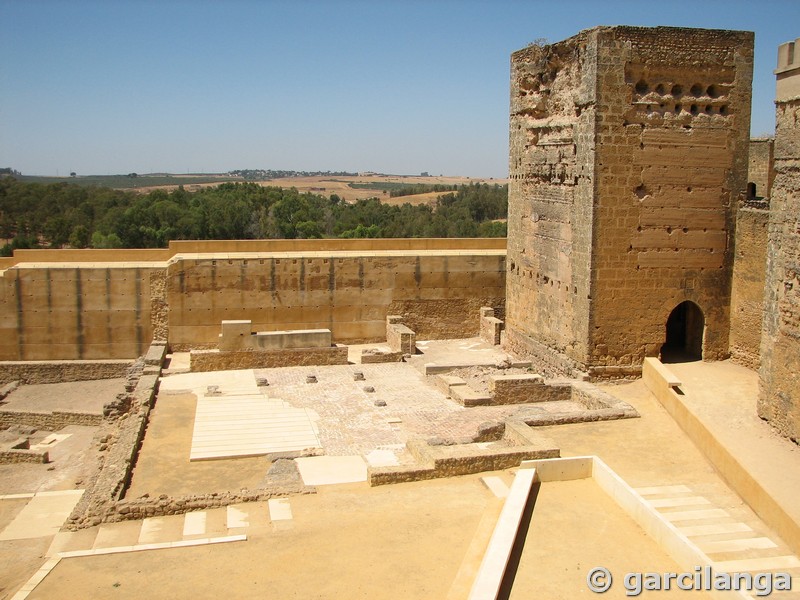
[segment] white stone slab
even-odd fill
[[[249,524],[249,517],[247,512],[230,504],[227,508],[227,513],[226,520],[228,529],[241,528],[246,528]]]
[[[792,555],[781,556],[724,561],[714,563],[714,569],[718,572],[725,572],[729,573],[738,572],[753,572],[782,571],[786,569],[800,568],[800,559]]]
[[[108,523],[100,526],[92,548],[96,550],[109,548],[130,547],[135,546],[139,538],[141,522],[137,521],[123,521],[115,523]]]
[[[73,434],[50,434],[39,443],[31,445],[29,449],[35,452],[39,452],[51,449],[52,448],[59,443],[70,437]]]
[[[271,521],[283,521],[292,520],[293,518],[291,507],[288,499],[270,499],[268,502],[270,517]]]
[[[722,518],[730,517],[724,509],[713,508],[715,509],[708,509],[662,513],[663,517],[672,522],[691,520]]]
[[[161,538],[165,523],[165,517],[152,517],[143,519],[138,539],[137,544],[151,544],[166,541]]]
[[[636,492],[643,496],[663,494],[671,494],[692,492],[691,489],[684,485],[670,485],[666,486],[656,486],[635,488]]]
[[[496,476],[489,476],[485,477],[481,477],[482,481],[491,492],[498,498],[507,498],[510,492],[510,489],[500,477]]]
[[[728,523],[726,524],[714,524],[679,527],[679,529],[686,537],[729,533],[734,533],[749,532],[753,530],[747,525],[743,523]]]
[[[370,466],[396,466],[400,464],[394,451],[386,449],[377,449],[377,448],[366,455],[366,459]]]
[[[184,519],[183,536],[198,535],[204,534],[206,530],[206,511],[198,511],[196,512],[190,512],[185,514]]]
[[[26,505],[6,527],[0,534],[0,540],[28,539],[55,535],[69,516],[83,494],[83,490],[66,490],[51,492],[40,492],[35,494]]]
[[[695,542],[700,549],[707,554],[727,552],[734,552],[755,549],[767,549],[776,548],[778,545],[768,538],[762,537],[757,537],[753,538],[737,539],[715,541]]]
[[[481,600],[497,597],[519,527],[525,508],[527,504],[536,473],[535,468],[522,468],[517,471],[508,497],[505,502],[480,566],[469,595],[469,600]]]
[[[647,500],[653,507],[660,508],[678,507],[700,505],[707,505],[711,504],[706,498],[697,496],[692,497],[683,497]]]
[[[319,456],[317,457],[307,457],[295,459],[302,478],[306,485],[323,485],[349,483],[367,481],[367,465],[360,456]]]
[[[258,389],[253,370],[236,370],[175,374],[161,379],[159,385],[159,392],[176,392],[188,390],[199,396],[204,396],[209,386],[217,386],[222,394],[236,391],[258,393]]]
[[[314,424],[308,411],[291,407],[287,403],[258,394],[227,396],[202,396],[198,398],[190,456],[190,461],[247,456],[257,456],[270,453],[289,452],[322,447]]]

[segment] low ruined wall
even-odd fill
[[[49,431],[57,431],[69,425],[96,426],[102,423],[104,417],[99,414],[60,411],[52,412],[24,411],[1,410],[0,415],[0,429],[4,429],[16,424],[30,426]]]
[[[417,481],[507,469],[519,466],[521,461],[536,458],[556,458],[560,456],[560,451],[552,441],[532,431],[530,427],[521,422],[512,420],[505,423],[505,439],[512,443],[507,446],[481,449],[472,444],[433,446],[422,440],[409,440],[406,445],[419,464],[390,467],[368,467],[368,480],[371,486]]]
[[[489,389],[492,396],[491,405],[518,404],[567,400],[571,399],[572,389],[570,382],[547,382],[539,375],[511,375],[507,376],[492,376],[489,380]]]
[[[304,486],[300,481],[292,484],[269,485],[255,490],[243,490],[239,492],[232,492],[228,491],[203,494],[169,497],[165,495],[153,498],[149,497],[142,497],[134,499],[123,499],[110,506],[103,518],[103,522],[115,522],[129,520],[140,520],[146,518],[182,514],[198,510],[204,510],[223,507],[239,503],[264,501],[277,497],[284,497],[291,494],[306,494],[316,492],[313,487]]]
[[[371,351],[367,349],[362,351],[361,356],[361,364],[370,364],[385,363],[402,362],[403,360],[404,353],[400,352],[389,352]]]
[[[195,350],[190,353],[190,371],[197,372],[242,369],[271,368],[297,366],[340,365],[348,364],[348,351],[346,346],[334,346],[329,348],[289,349],[270,351],[244,351]]]
[[[49,452],[47,451],[37,452],[25,449],[10,449],[8,450],[0,451],[0,464],[7,464],[28,463],[43,464],[49,462]]]
[[[45,384],[102,379],[124,378],[132,362],[128,360],[112,361],[68,361],[10,361],[0,362],[0,386],[16,380],[24,384]]]
[[[760,358],[761,328],[764,314],[764,291],[767,261],[767,246],[769,211],[740,207],[738,211],[735,239],[735,257],[733,273],[731,301],[731,323],[729,343],[732,361],[752,369],[758,369]]]
[[[105,520],[106,516],[116,502],[122,498],[132,475],[141,442],[144,436],[158,385],[158,374],[142,375],[138,379],[133,390],[130,394],[130,410],[120,418],[120,424],[113,440],[109,444],[101,469],[73,511],[65,526],[71,529],[77,529],[97,525]]]

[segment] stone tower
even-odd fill
[[[594,28],[551,46],[532,45],[511,55],[510,162],[506,316],[508,348],[519,355],[534,358],[544,372],[588,373],[595,378],[638,374],[644,357],[685,353],[715,360],[727,356],[733,237],[737,200],[746,191],[753,52],[752,32],[619,26]]]
[[[770,208],[769,237],[767,260],[764,319],[761,343],[760,392],[758,415],[769,421],[783,435],[800,443],[800,376],[798,372],[798,359],[800,355],[800,39],[779,46],[776,93],[776,126],[774,160],[775,171]]]

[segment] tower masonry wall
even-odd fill
[[[748,172],[748,186],[753,183],[754,187],[753,194],[748,193],[748,199],[765,198],[769,198],[771,194],[771,189],[774,177],[774,138],[754,138],[750,140],[749,149]]]
[[[620,27],[598,27],[551,46],[533,46],[512,55],[509,227],[507,319],[508,345],[519,354],[527,338],[529,348],[547,348],[568,370],[578,368],[595,377],[615,377],[638,370],[645,356],[657,356],[665,339],[665,325],[672,310],[686,299],[698,304],[705,317],[703,358],[716,359],[727,357],[733,250],[737,201],[746,191],[753,48],[753,33],[676,28]]]
[[[783,435],[800,443],[800,375],[798,371],[798,358],[800,354],[800,40],[780,46],[777,76],[775,156],[775,174],[770,205],[769,236],[764,303],[765,307],[761,345],[760,391],[758,414],[769,422]]]
[[[731,300],[731,321],[729,345],[732,360],[742,365],[755,370],[759,369],[762,320],[764,316],[764,294],[769,212],[763,209],[740,207],[738,211],[735,238],[735,254]]]

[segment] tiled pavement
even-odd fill
[[[435,437],[456,441],[464,441],[472,439],[481,424],[538,411],[554,411],[574,409],[574,403],[550,402],[534,407],[529,405],[465,407],[449,399],[433,385],[433,381],[407,363],[386,363],[337,366],[296,367],[256,370],[255,377],[267,379],[270,385],[262,390],[271,398],[279,398],[294,407],[312,410],[319,416],[317,423],[319,438],[327,455],[368,455],[378,449],[396,452],[400,464],[412,461],[401,448],[410,437],[430,438]],[[307,375],[316,375],[317,383],[306,383]],[[354,380],[354,372],[364,373],[364,380]],[[364,391],[367,386],[374,388],[374,392]],[[385,406],[376,406],[376,401],[385,402]]]

